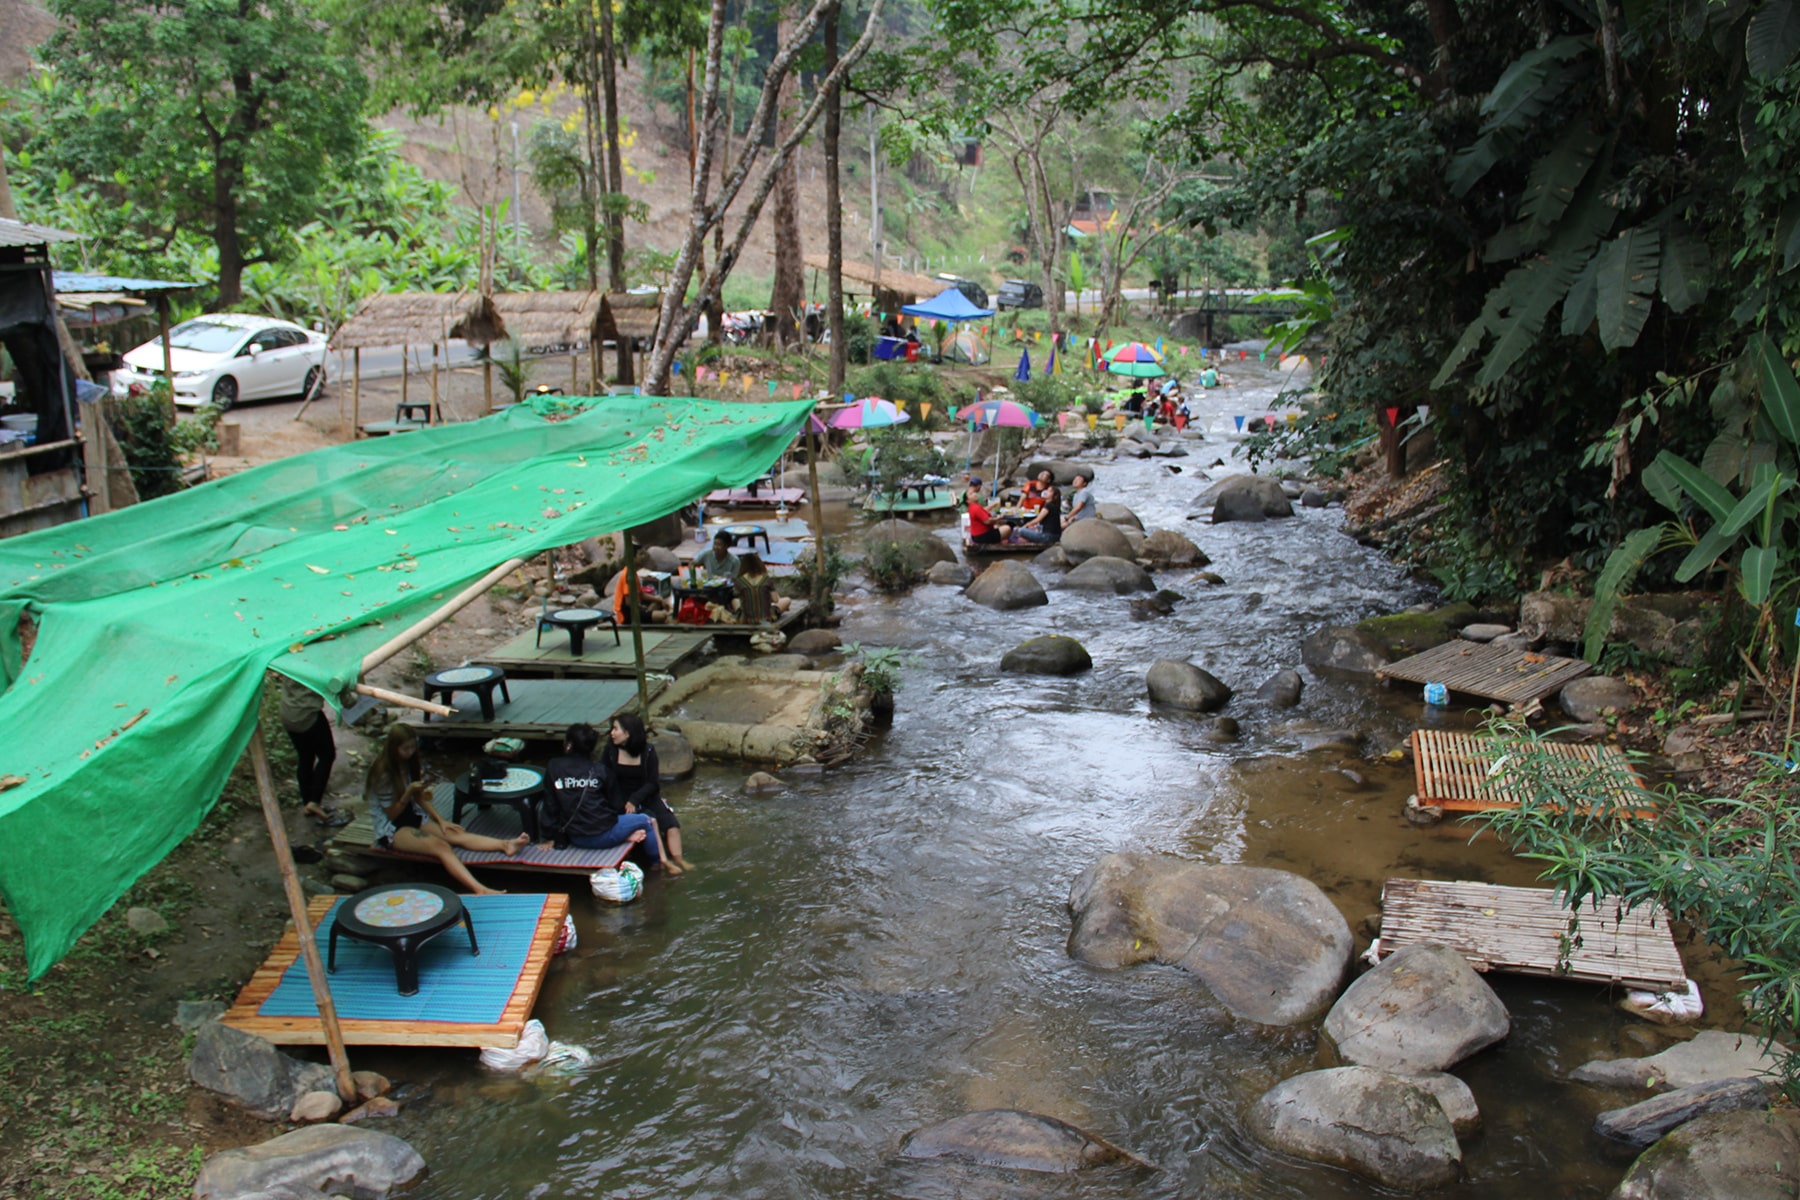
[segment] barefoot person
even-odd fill
[[[666,868],[673,874],[682,873],[689,865],[683,856],[680,822],[660,791],[660,765],[656,750],[650,743],[643,721],[636,714],[624,713],[614,717],[603,761],[607,769],[615,806],[626,814],[625,820],[634,815],[646,815],[653,819],[655,829],[666,848]]]
[[[540,824],[547,841],[540,843],[562,849],[572,846],[588,849],[606,849],[629,843],[643,843],[653,867],[663,861],[662,844],[653,819],[641,812],[627,812],[616,796],[607,764],[593,758],[601,738],[591,724],[573,724],[565,733],[564,754],[552,760],[547,769],[547,787]]]
[[[432,804],[429,791],[421,780],[422,770],[416,736],[407,725],[391,725],[381,750],[366,775],[364,795],[377,845],[406,853],[435,857],[457,882],[476,895],[504,894],[480,883],[454,854],[453,847],[515,855],[530,842],[525,833],[506,841],[468,833],[462,826],[443,820]]]

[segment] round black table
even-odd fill
[[[683,582],[674,583],[672,593],[675,607],[678,612],[683,601],[690,598],[696,599],[704,604],[718,604],[729,606],[735,597],[735,585],[728,581],[708,579],[696,584]]]
[[[442,695],[444,704],[451,704],[454,693],[460,691],[471,692],[477,696],[484,720],[492,722],[495,717],[493,693],[496,688],[500,690],[509,704],[511,700],[503,669],[490,666],[462,666],[449,668],[428,674],[423,681],[423,697],[429,701],[436,695]],[[432,714],[426,713],[423,719],[428,722]]]
[[[499,779],[482,779],[475,769],[465,773],[455,783],[452,822],[460,825],[462,810],[469,804],[481,809],[493,804],[504,804],[518,812],[523,830],[536,842],[540,836],[537,806],[545,788],[545,771],[531,766],[511,765]]]
[[[732,524],[719,527],[718,531],[729,535],[733,540],[734,546],[740,539],[753,547],[757,538],[761,538],[766,552],[771,551],[772,546],[768,532],[763,525],[750,523]]]
[[[439,885],[414,883],[373,887],[350,897],[338,906],[329,932],[327,970],[334,971],[337,940],[342,935],[387,948],[393,956],[398,994],[405,996],[418,992],[418,951],[428,940],[460,923],[467,929],[472,955],[480,955],[471,918],[456,892]]]
[[[541,647],[542,634],[546,628],[561,628],[568,632],[570,654],[578,658],[582,655],[585,632],[593,626],[604,623],[612,623],[616,646],[621,643],[617,625],[610,612],[588,608],[569,608],[549,611],[538,618],[537,645]]]

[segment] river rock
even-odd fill
[[[1761,1041],[1753,1035],[1705,1029],[1691,1039],[1648,1057],[1590,1061],[1570,1074],[1575,1081],[1611,1087],[1640,1087],[1660,1091],[1686,1087],[1695,1083],[1774,1074],[1778,1069],[1778,1057],[1764,1051]]]
[[[352,1079],[356,1095],[362,1101],[385,1095],[392,1090],[392,1084],[386,1077],[376,1071],[360,1070],[352,1072]]]
[[[178,1002],[173,1023],[179,1029],[185,1032],[197,1031],[201,1026],[222,1016],[226,1010],[226,1006],[223,1002],[215,1000],[183,1000]]]
[[[930,530],[903,520],[888,520],[880,522],[869,530],[864,540],[865,551],[873,553],[879,546],[892,546],[911,557],[921,571],[936,563],[956,562],[956,555],[949,545]]]
[[[1418,1086],[1433,1096],[1450,1120],[1455,1133],[1460,1137],[1476,1132],[1481,1127],[1481,1115],[1471,1090],[1463,1080],[1446,1072],[1430,1072],[1421,1074],[1404,1076],[1408,1081]]]
[[[1157,446],[1153,451],[1154,457],[1177,458],[1190,456],[1190,450],[1176,442],[1166,442]]]
[[[1053,480],[1059,488],[1065,488],[1071,485],[1076,474],[1084,475],[1092,484],[1096,473],[1092,463],[1070,461],[1064,458],[1033,460],[1026,465],[1024,473],[1028,478],[1035,478],[1042,470],[1051,470]]]
[[[1463,626],[1458,635],[1464,640],[1480,643],[1491,643],[1498,637],[1513,633],[1512,628],[1502,624],[1478,622]]]
[[[1061,582],[1061,587],[1069,589],[1110,592],[1120,594],[1153,590],[1155,585],[1149,573],[1142,567],[1126,558],[1106,556],[1095,556],[1082,562],[1067,574]]]
[[[759,771],[753,773],[744,780],[743,789],[748,794],[765,794],[784,790],[786,785],[778,778],[768,773]]]
[[[1224,707],[1233,694],[1231,688],[1200,667],[1182,660],[1160,659],[1148,671],[1146,680],[1149,696],[1153,702],[1189,711],[1211,712]]]
[[[1760,1079],[1741,1078],[1701,1082],[1659,1095],[1633,1105],[1600,1113],[1593,1124],[1596,1134],[1640,1148],[1646,1148],[1677,1127],[1705,1114],[1767,1108],[1771,1097],[1767,1084]]]
[[[1330,626],[1307,636],[1302,643],[1302,660],[1305,665],[1316,670],[1326,670],[1357,674],[1371,675],[1392,661],[1388,656],[1385,642],[1375,635],[1351,626]]]
[[[310,1091],[335,1091],[334,1071],[327,1065],[302,1061],[281,1053],[266,1040],[215,1021],[200,1026],[189,1062],[189,1077],[194,1083],[224,1097],[231,1103],[269,1121],[286,1121],[299,1097]]]
[[[696,757],[692,746],[682,734],[673,730],[660,730],[653,733],[650,740],[657,752],[660,780],[677,780],[687,778],[693,774],[696,766]]]
[[[1330,498],[1327,493],[1315,487],[1309,487],[1302,490],[1299,499],[1301,506],[1309,508],[1325,508],[1331,503]]]
[[[1414,944],[1397,951],[1354,982],[1331,1009],[1323,1028],[1347,1062],[1411,1074],[1442,1070],[1505,1038],[1511,1028],[1508,1012],[1493,991],[1456,951],[1439,944]]]
[[[1332,1002],[1349,961],[1353,940],[1342,915],[1317,886],[1298,875],[1269,868],[1195,863],[1164,855],[1128,852],[1105,855],[1076,879],[1068,902],[1073,919],[1068,949],[1072,957],[1096,967],[1114,969],[1152,960],[1185,968],[1239,1019],[1271,1026],[1309,1023]]]
[[[1004,611],[1049,604],[1047,593],[1028,567],[1015,561],[1004,560],[990,566],[975,577],[966,590],[965,595],[975,602],[996,610]]]
[[[1260,521],[1265,519],[1289,517],[1293,515],[1292,505],[1278,481],[1259,475],[1234,475],[1221,480],[1202,494],[1200,504],[1212,504],[1212,524],[1234,521]]]
[[[1139,550],[1140,556],[1158,566],[1205,566],[1210,564],[1211,559],[1188,538],[1174,531],[1158,529],[1148,534]]]
[[[1002,672],[1067,676],[1091,669],[1092,659],[1086,648],[1073,638],[1059,635],[1047,635],[1032,638],[1006,653],[1000,664]]]
[[[1570,681],[1560,691],[1558,700],[1565,713],[1575,720],[1583,722],[1600,721],[1610,712],[1625,712],[1637,704],[1636,690],[1623,679],[1607,676],[1588,676]]]
[[[1059,545],[1070,561],[1077,564],[1090,558],[1100,556],[1128,559],[1133,557],[1130,543],[1122,532],[1110,523],[1098,518],[1079,520],[1064,526]]]
[[[1393,1189],[1417,1190],[1450,1184],[1458,1177],[1462,1155],[1451,1121],[1434,1097],[1415,1083],[1392,1073],[1361,1067],[1344,1067],[1296,1075],[1272,1087],[1253,1107],[1247,1121],[1254,1136],[1277,1151],[1353,1170]]]
[[[168,932],[170,926],[166,919],[153,909],[135,906],[127,909],[126,922],[131,930],[141,936],[154,936]]]
[[[1676,775],[1693,775],[1704,769],[1707,761],[1707,748],[1708,734],[1706,728],[1693,722],[1673,727],[1665,737],[1662,752],[1669,760],[1671,768]]]
[[[366,1120],[398,1117],[401,1110],[401,1104],[387,1095],[372,1097],[339,1118],[339,1124],[354,1125]]]
[[[1460,629],[1474,620],[1479,613],[1474,607],[1465,603],[1456,603],[1439,608],[1404,612],[1373,617],[1358,622],[1356,628],[1380,639],[1389,658],[1397,659],[1415,654],[1457,639]]]
[[[836,630],[821,628],[804,629],[791,637],[788,642],[786,648],[789,652],[810,656],[816,656],[830,653],[842,647],[842,638]]]
[[[1152,456],[1153,448],[1148,444],[1132,439],[1127,435],[1126,440],[1122,440],[1116,445],[1115,456],[1137,459],[1147,459]]]
[[[1144,528],[1142,521],[1134,511],[1125,505],[1108,502],[1098,502],[1096,506],[1096,515],[1101,519],[1121,528],[1131,528],[1142,532]]]
[[[226,1200],[263,1193],[275,1195],[307,1194],[306,1188],[321,1194],[339,1194],[378,1199],[422,1176],[427,1164],[408,1143],[388,1134],[336,1124],[320,1124],[297,1130],[258,1145],[223,1151],[204,1162],[193,1189],[194,1200]]]
[[[1041,566],[1058,569],[1067,569],[1075,564],[1060,544],[1053,544],[1033,558],[1033,562]]]
[[[943,1158],[985,1166],[1048,1173],[1066,1173],[1119,1161],[1148,1167],[1142,1160],[1098,1136],[1053,1117],[1019,1110],[997,1109],[974,1112],[913,1131],[902,1140],[901,1153],[908,1158],[927,1159]]]
[[[331,874],[330,883],[333,889],[339,893],[347,895],[352,895],[366,889],[369,885],[367,879],[362,876],[344,872]]]
[[[1238,740],[1240,733],[1239,723],[1233,718],[1223,716],[1212,719],[1204,725],[1202,735],[1207,740],[1216,744],[1227,744]]]
[[[1637,1159],[1611,1195],[1611,1200],[1790,1200],[1800,1192],[1800,1119],[1791,1110],[1770,1112],[1742,1111],[1701,1116],[1665,1136]]]
[[[289,1122],[297,1124],[309,1124],[332,1120],[344,1110],[344,1103],[335,1091],[312,1091],[303,1094],[297,1099],[289,1115]]]
[[[933,564],[926,574],[927,582],[934,585],[960,587],[967,585],[974,577],[974,573],[967,565],[957,562],[942,562]]]
[[[645,545],[640,543],[647,560],[647,569],[676,575],[681,569],[681,563],[674,551],[662,545],[655,544]]]
[[[1272,676],[1259,687],[1256,694],[1259,701],[1281,708],[1291,708],[1299,703],[1304,687],[1304,680],[1296,670],[1285,669]]]

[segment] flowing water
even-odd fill
[[[895,720],[853,764],[760,799],[742,794],[743,769],[704,764],[694,779],[670,788],[696,870],[620,910],[576,895],[580,947],[554,965],[537,1011],[555,1039],[590,1048],[596,1065],[576,1078],[523,1080],[482,1072],[469,1051],[359,1052],[357,1062],[431,1089],[390,1125],[433,1165],[420,1200],[520,1197],[1362,1197],[1388,1194],[1349,1173],[1274,1156],[1245,1135],[1241,1114],[1273,1082],[1320,1064],[1315,1030],[1242,1026],[1176,968],[1088,969],[1066,955],[1070,882],[1103,852],[1138,849],[1293,870],[1319,883],[1358,933],[1389,875],[1531,883],[1531,870],[1457,824],[1418,830],[1402,818],[1411,768],[1374,760],[1423,718],[1417,692],[1311,678],[1299,709],[1263,711],[1249,697],[1269,673],[1298,663],[1298,641],[1313,628],[1401,608],[1429,594],[1339,531],[1339,510],[1298,510],[1295,520],[1215,527],[1187,521],[1205,464],[1226,457],[1232,415],[1264,412],[1275,387],[1249,364],[1256,385],[1207,396],[1210,438],[1186,459],[1101,464],[1100,496],[1198,541],[1227,583],[1211,589],[1179,570],[1158,579],[1188,597],[1169,618],[1133,621],[1123,598],[1051,590],[1048,607],[996,614],[941,586],[851,600],[844,639],[911,649]],[[1624,1168],[1587,1131],[1606,1098],[1561,1080],[1586,1058],[1641,1052],[1599,988],[1495,976],[1514,1023],[1509,1040],[1459,1067],[1485,1114],[1485,1131],[1465,1140],[1466,1180],[1443,1193],[1460,1197],[1604,1196]],[[1099,1133],[1155,1165],[1052,1177],[902,1160],[896,1147],[908,1130],[987,1106],[1049,1113]],[[1203,738],[1201,719],[1149,711],[1142,679],[1157,657],[1189,657],[1238,689],[1242,740],[1223,747]],[[1070,679],[1001,675],[999,656],[1025,638],[1050,631],[1078,637],[1093,654],[1095,670]],[[1339,729],[1364,738],[1361,752],[1341,743]]]

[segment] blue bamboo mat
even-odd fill
[[[419,991],[411,997],[397,994],[393,955],[385,948],[339,936],[336,971],[327,975],[339,1019],[494,1024],[500,1020],[524,970],[546,899],[542,894],[460,897],[472,917],[481,954],[470,954],[467,933],[461,924],[435,937],[419,953]],[[302,959],[297,958],[258,1010],[259,1017],[317,1017],[318,1012]],[[327,958],[329,930],[336,908],[314,930],[321,961]]]

